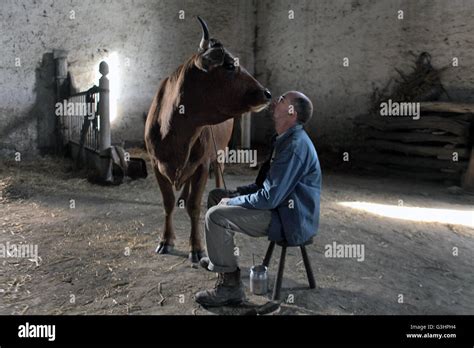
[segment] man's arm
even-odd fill
[[[276,208],[294,189],[299,180],[303,174],[304,168],[302,160],[296,155],[291,147],[290,147],[275,157],[267,177],[263,184],[263,187],[254,193],[240,196],[230,199],[226,205],[241,206],[246,208],[268,210]]]
[[[257,191],[258,191],[259,188],[256,183],[252,183],[252,184],[244,186],[237,187],[236,189],[240,195],[244,195],[253,193]]]
[[[267,176],[270,167],[271,159],[270,157],[266,162],[263,163],[259,171],[256,179],[254,183],[245,186],[237,187],[237,191],[238,191],[240,195],[245,195],[257,192],[259,189],[263,187],[263,183]]]

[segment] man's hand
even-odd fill
[[[222,198],[220,202],[219,201],[219,205],[227,205],[227,202],[231,199],[229,198]]]

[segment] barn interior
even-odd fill
[[[283,300],[277,314],[474,314],[474,150],[474,63],[473,34],[474,2],[467,0],[382,0],[291,1],[287,0],[210,0],[112,1],[72,0],[68,2],[22,0],[3,2],[0,8],[0,39],[2,43],[0,71],[0,314],[183,314],[187,315],[248,314],[268,302],[272,291],[263,296],[249,294],[249,268],[264,257],[269,240],[236,235],[243,280],[249,297],[246,306],[206,309],[194,302],[194,293],[215,283],[216,276],[191,265],[187,259],[190,222],[185,210],[177,208],[174,215],[177,237],[175,251],[169,255],[155,254],[164,218],[162,198],[144,146],[145,119],[160,82],[197,51],[202,31],[195,17],[204,17],[213,35],[276,97],[289,90],[300,90],[314,102],[315,114],[305,127],[318,152],[323,174],[320,231],[308,251],[318,286],[309,290],[300,250],[289,248],[283,282]],[[237,118],[229,148],[257,150],[259,164],[267,155],[274,130],[269,109]],[[108,124],[92,120],[81,139],[85,116],[75,125],[57,116],[57,104],[69,98],[104,98],[100,89],[108,85]],[[225,185],[235,187],[253,182],[258,171],[247,163],[226,163]],[[382,104],[394,113],[389,101],[414,102],[420,109],[411,117],[381,117]],[[17,257],[8,253],[10,246],[37,246],[37,257]],[[274,282],[278,265],[278,249],[269,267],[270,284]],[[337,246],[353,246],[357,254],[337,256]],[[123,158],[135,165],[136,172],[123,171]],[[216,184],[209,179],[204,197]],[[201,223],[207,207],[202,199]],[[79,138],[71,145],[73,128]]]

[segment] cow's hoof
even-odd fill
[[[200,250],[202,251],[191,251],[189,254],[189,260],[193,263],[199,263],[199,262],[202,258],[207,256],[204,250]]]
[[[173,245],[166,244],[162,242],[160,242],[155,251],[158,254],[169,254],[173,249]]]

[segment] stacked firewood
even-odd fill
[[[426,51],[416,57],[412,71],[406,74],[395,68],[400,79],[391,79],[381,91],[375,88],[369,113],[356,118],[356,123],[364,145],[364,150],[359,157],[362,163],[372,165],[399,175],[419,177],[425,179],[445,179],[459,182],[460,179],[469,180],[474,186],[474,154],[472,154],[472,127],[474,120],[474,104],[466,104],[436,101],[444,94],[450,99],[441,82],[441,73],[448,68],[435,69],[431,64],[431,57]],[[382,105],[403,104],[419,105],[418,114],[414,117],[382,117]]]
[[[420,106],[421,112],[420,117],[417,121],[407,117],[393,118],[388,122],[386,118],[373,118],[365,119],[361,125],[365,128],[364,135],[367,151],[359,156],[362,160],[383,166],[385,170],[405,175],[410,174],[414,176],[429,179],[450,179],[459,181],[467,169],[472,150],[470,131],[471,124],[474,119],[474,104],[464,104],[445,102],[421,102]]]

